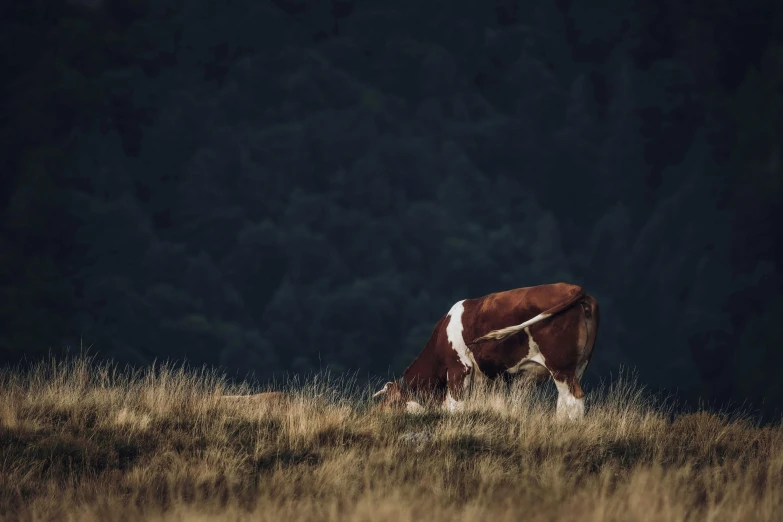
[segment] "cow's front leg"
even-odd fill
[[[465,400],[469,392],[472,375],[472,368],[459,365],[455,365],[447,368],[447,393],[443,405],[444,409],[450,412],[460,411],[464,408]]]

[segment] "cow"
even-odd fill
[[[541,383],[551,375],[558,391],[557,418],[578,419],[584,417],[584,392],[580,385],[580,380],[591,359],[599,325],[599,307],[595,298],[587,294],[580,286],[560,282],[498,292],[477,298],[458,301],[436,324],[428,341],[422,351],[397,380],[386,383],[372,398],[381,398],[377,406],[396,409],[404,408],[411,412],[423,411],[421,398],[425,396],[442,404],[450,412],[463,408],[465,395],[476,380],[493,380],[499,377],[524,380],[530,383]]]

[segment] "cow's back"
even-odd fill
[[[583,291],[580,286],[564,283],[556,283],[531,287],[524,287],[491,294],[478,298],[465,300],[463,316],[463,336],[467,342],[484,335],[488,332],[521,323],[573,299]],[[527,356],[530,348],[530,337],[524,330],[501,341],[492,341],[471,345],[471,351],[482,372],[489,378],[494,378]],[[553,320],[547,317],[542,323]]]
[[[571,299],[575,296],[584,292],[580,286],[564,283],[556,283],[529,287],[525,287],[489,294],[480,298],[468,299],[463,302],[464,309],[463,316],[463,335],[466,341],[470,341],[484,335],[488,332],[521,323],[530,319]]]

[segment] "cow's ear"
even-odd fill
[[[383,395],[387,393],[392,383],[391,382],[387,382],[382,389],[375,393],[372,397],[372,398],[376,398]]]

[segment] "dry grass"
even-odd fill
[[[82,357],[64,362],[49,361],[29,371],[0,373],[0,518],[7,520],[393,520],[397,521],[518,520],[738,520],[783,520],[783,427],[760,427],[747,420],[702,413],[674,417],[650,404],[633,382],[617,381],[591,394],[586,419],[580,423],[557,423],[552,416],[554,397],[551,388],[528,394],[489,392],[461,413],[393,414],[369,410],[369,392],[348,381],[313,381],[293,389],[293,400],[286,404],[221,399],[221,395],[249,393],[249,387],[232,387],[214,373],[165,367],[131,375]]]

